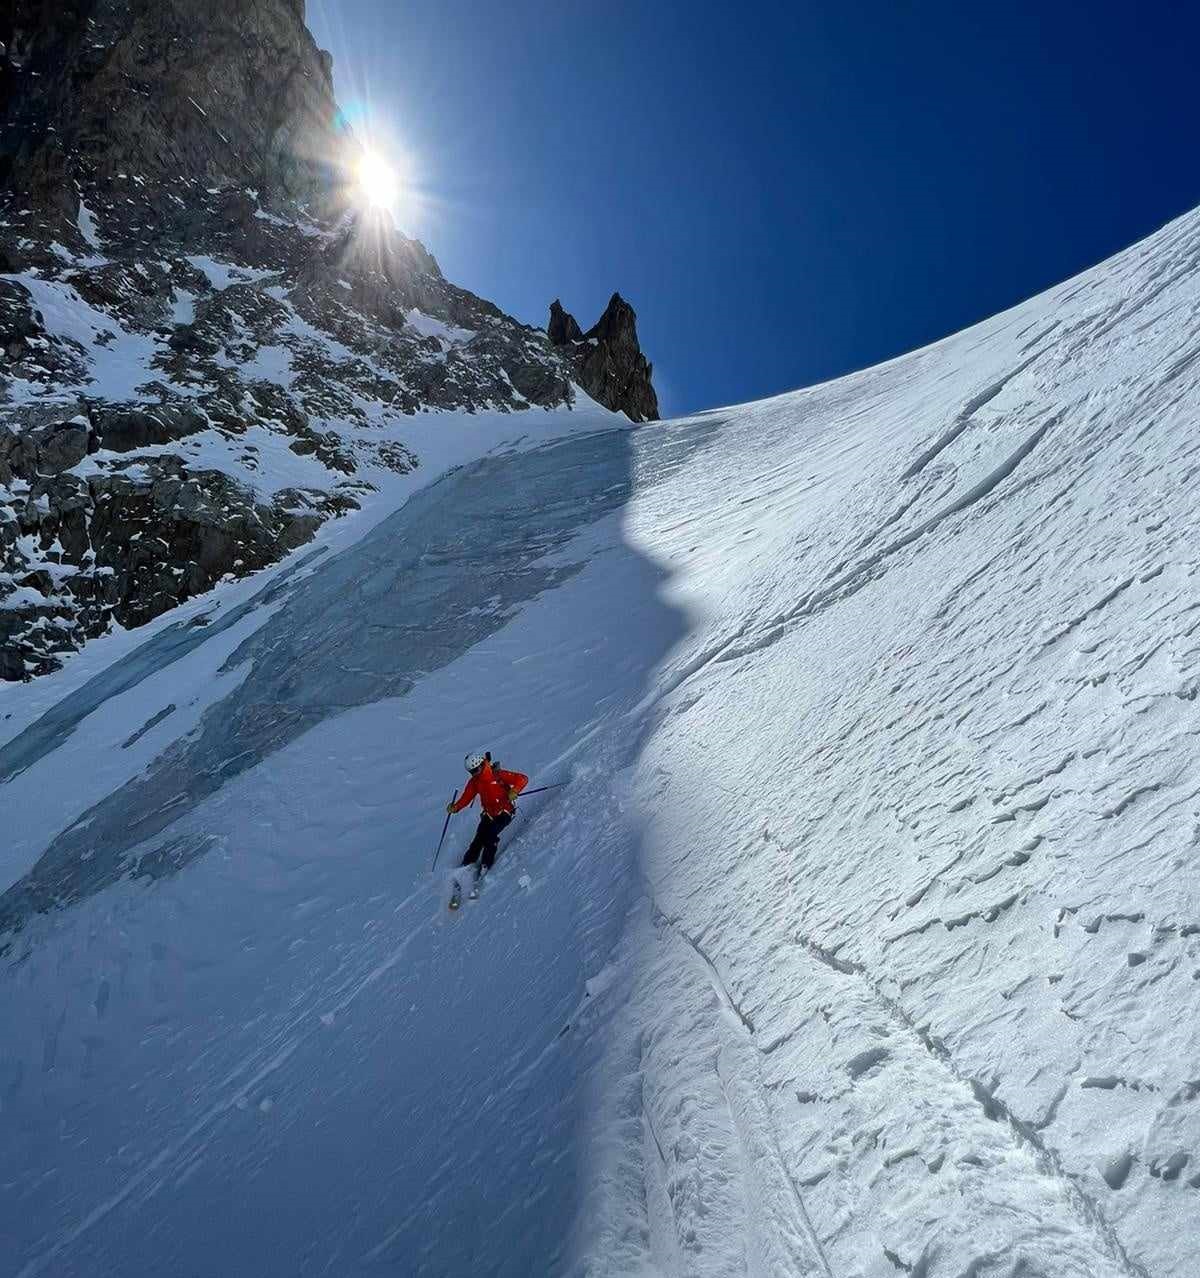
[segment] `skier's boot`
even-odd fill
[[[482,881],[487,872],[487,868],[477,865],[474,880],[469,895],[469,899],[474,900],[479,898]]]

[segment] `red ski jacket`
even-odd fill
[[[452,808],[456,812],[463,810],[478,796],[484,812],[492,818],[514,810],[509,790],[521,791],[528,785],[529,777],[523,774],[493,767],[490,763],[485,763],[479,771],[472,776]]]

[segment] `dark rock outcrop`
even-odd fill
[[[224,578],[257,571],[313,536],[323,519],[356,509],[363,493],[418,464],[403,440],[406,415],[432,410],[509,412],[570,407],[576,383],[601,403],[641,419],[657,414],[629,308],[616,298],[590,340],[567,315],[555,341],[445,279],[430,252],[360,204],[351,180],[360,147],[343,124],[332,92],[331,63],[305,28],[303,0],[64,0],[13,0],[0,8],[0,680],[37,675],[113,624],[139,625]]]
[[[98,180],[115,179],[123,172],[140,176],[148,200],[166,207],[181,176],[209,184],[253,186],[268,200],[325,198],[329,167],[336,162],[339,132],[328,56],[319,51],[304,25],[303,5],[285,0],[209,0],[201,7],[187,0],[66,0],[48,6],[41,0],[13,0],[0,11],[0,41],[7,51],[0,77],[0,184],[18,186],[74,217],[74,179],[82,162]]]
[[[659,419],[659,409],[652,381],[653,368],[642,353],[636,331],[636,315],[631,305],[615,292],[600,319],[593,328],[583,333],[573,316],[564,310],[557,299],[552,303],[547,331],[551,342],[566,353],[574,368],[577,382],[591,397],[607,407],[624,412],[632,421],[641,422]]]
[[[556,299],[551,304],[549,321],[547,330],[551,343],[556,346],[563,346],[570,342],[583,341],[583,333],[573,316],[562,307],[560,300]]]

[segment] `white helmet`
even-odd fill
[[[471,752],[466,755],[464,761],[465,766],[468,771],[473,773],[483,766],[485,759],[484,754],[477,752]]]

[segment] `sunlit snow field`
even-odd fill
[[[1064,1278],[1191,1275],[1200,1220],[1200,947],[1196,480],[1200,470],[1200,219],[1192,214],[1093,272],[940,344],[827,386],[636,431],[596,415],[537,415],[545,440],[451,455],[349,533],[248,584],[151,629],[94,644],[56,676],[1,692],[0,801],[13,834],[2,854],[0,993],[0,1274],[391,1274]],[[436,875],[429,865],[463,752],[475,747],[562,789],[528,799],[480,900],[451,916],[445,878],[473,823],[456,817]]]

